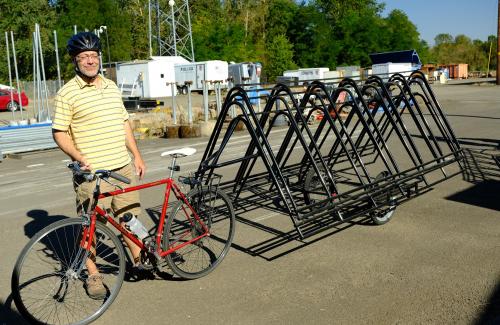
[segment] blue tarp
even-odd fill
[[[375,53],[369,54],[370,59],[372,60],[372,64],[379,64],[391,62],[394,63],[411,63],[415,65],[421,65],[421,62],[416,50],[407,50],[403,51],[397,51],[391,52]]]
[[[26,129],[42,127],[50,126],[53,124],[50,122],[44,122],[42,123],[32,124],[28,125],[24,125],[6,126],[2,126],[0,127],[0,131],[3,130],[25,129]]]

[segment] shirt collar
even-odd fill
[[[85,87],[92,87],[93,85],[87,83],[78,75],[75,76],[76,80],[76,81],[80,88],[81,89]],[[101,79],[102,87],[102,88],[106,88],[108,87],[108,83],[106,79],[100,74],[99,73],[96,77]]]

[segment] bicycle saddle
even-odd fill
[[[196,154],[196,149],[194,148],[189,147],[185,147],[183,148],[166,151],[162,153],[161,152],[161,157],[167,156],[171,156],[176,158],[181,157],[189,156],[194,154],[195,152]]]

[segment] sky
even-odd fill
[[[416,25],[421,39],[425,40],[430,46],[434,46],[434,37],[439,34],[443,33],[452,35],[454,37],[461,34],[465,35],[473,40],[478,39],[486,42],[488,35],[497,35],[498,4],[498,0],[376,0],[380,3],[386,3],[385,9],[381,16],[386,17],[393,9],[398,9],[405,12],[411,22]]]

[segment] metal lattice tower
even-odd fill
[[[194,53],[188,0],[171,0],[167,1],[155,0],[148,0],[149,14],[149,35],[150,55],[153,55],[153,42],[155,42],[156,48],[156,54],[162,56],[181,56],[194,63]]]

